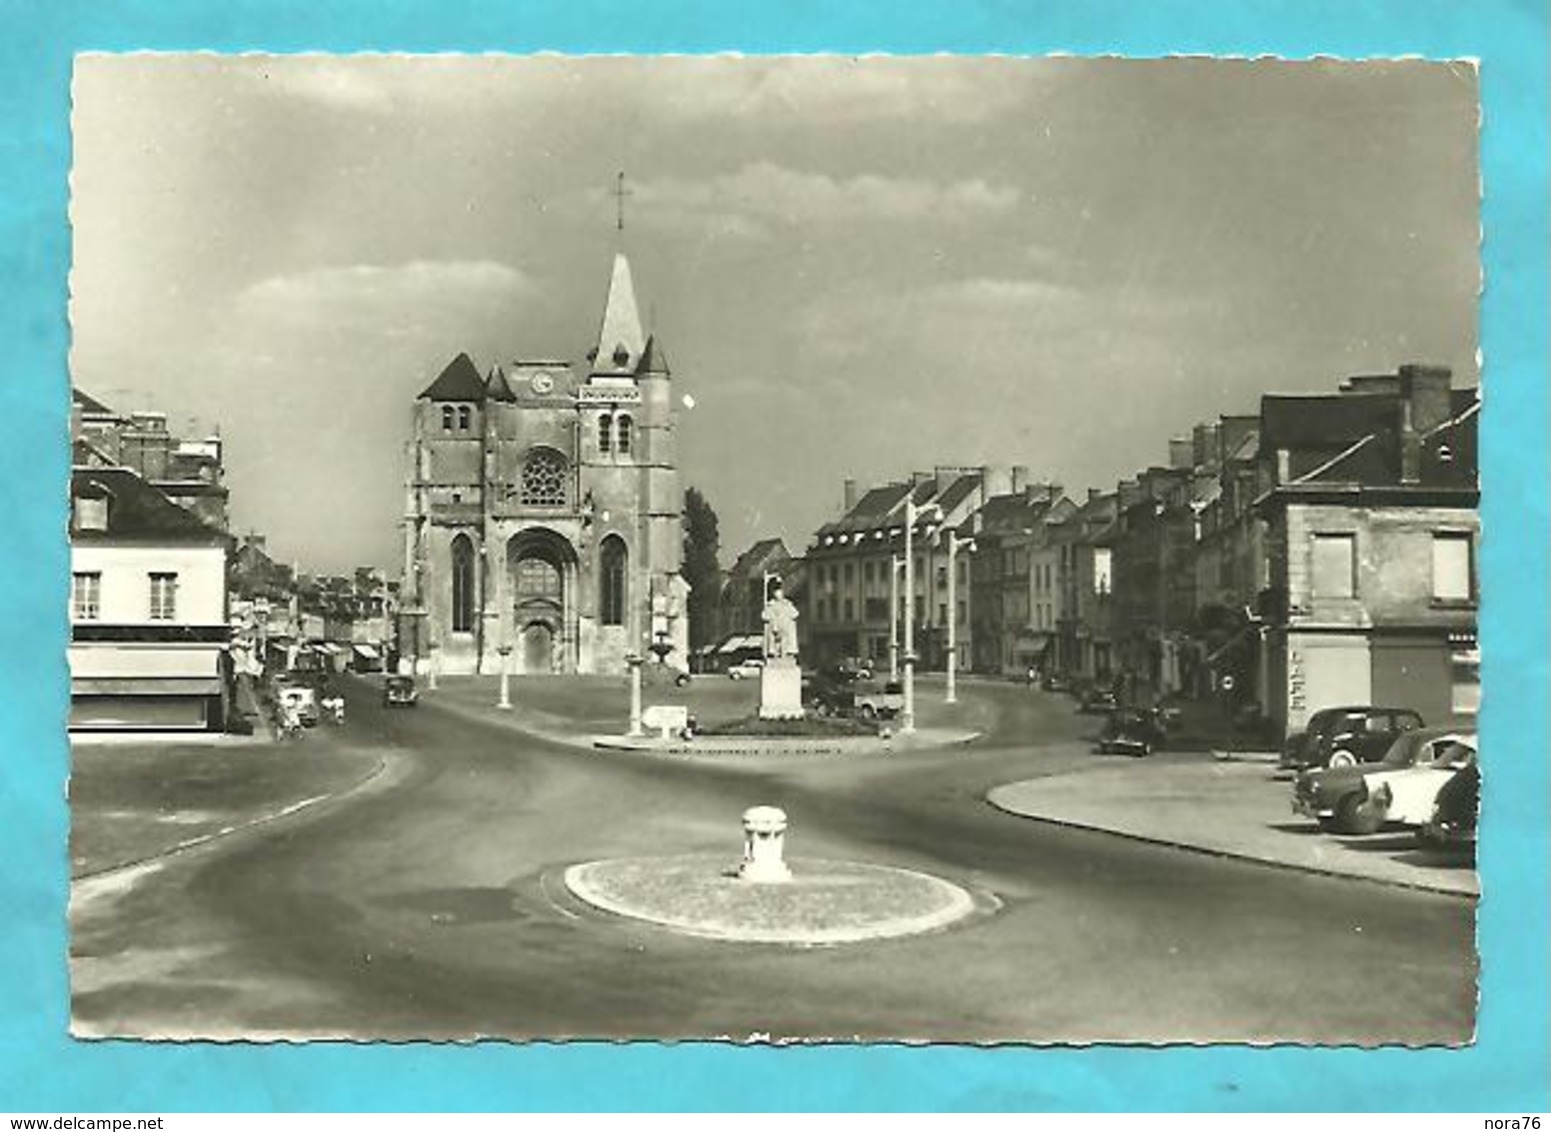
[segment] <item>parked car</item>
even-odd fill
[[[287,684],[278,688],[277,699],[283,717],[295,720],[304,727],[311,727],[317,724],[320,717],[318,697],[316,691],[311,686],[292,684]]]
[[[1079,712],[1086,714],[1107,714],[1117,709],[1119,705],[1114,692],[1109,688],[1098,686],[1092,686],[1082,693],[1078,708]]]
[[[1099,737],[1098,751],[1107,754],[1124,754],[1146,757],[1163,745],[1166,734],[1157,712],[1153,709],[1131,708],[1119,708],[1109,713]]]
[[[1418,832],[1419,839],[1431,844],[1472,844],[1476,841],[1480,798],[1480,771],[1478,760],[1455,773],[1438,791],[1432,814]]]
[[[1455,744],[1459,732],[1446,728],[1421,728],[1404,733],[1395,739],[1379,763],[1311,769],[1301,772],[1294,782],[1292,808],[1294,812],[1315,819],[1324,828],[1343,833],[1364,834],[1375,832],[1383,822],[1384,816],[1367,802],[1365,782],[1368,777],[1432,764]]]
[[[1305,769],[1310,767],[1347,766],[1380,761],[1399,734],[1424,727],[1422,716],[1408,708],[1359,705],[1323,709],[1311,715],[1306,730],[1288,738],[1279,765],[1284,769]]]
[[[416,706],[418,699],[418,691],[413,677],[406,675],[389,675],[384,682],[383,699],[384,706]]]
[[[1418,830],[1431,819],[1441,788],[1459,772],[1477,764],[1477,740],[1474,734],[1464,733],[1452,736],[1452,741],[1440,750],[1431,762],[1393,770],[1387,770],[1364,777],[1363,790],[1364,805],[1377,814],[1380,821],[1406,825]]]
[[[817,673],[803,680],[802,695],[803,703],[808,710],[820,716],[849,715],[855,710],[855,697],[854,682],[833,680]]]
[[[1058,672],[1049,672],[1043,677],[1042,686],[1045,691],[1052,692],[1070,692],[1072,688],[1072,683],[1066,675]]]
[[[902,712],[904,707],[903,685],[898,682],[887,682],[881,685],[859,680],[852,685],[854,712],[867,721],[892,718]]]
[[[764,660],[756,658],[739,660],[727,667],[727,674],[732,680],[751,679],[759,677],[764,666]]]

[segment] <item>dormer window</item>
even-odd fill
[[[616,346],[612,356],[614,362],[617,367],[624,367],[628,362],[630,358],[630,352],[622,342]]]
[[[77,531],[87,531],[104,532],[108,530],[109,500],[107,494],[80,495],[75,502],[75,526]]]
[[[449,405],[442,406],[442,426],[444,430],[450,432],[454,430],[455,426],[455,410],[453,406]]]
[[[463,405],[457,408],[457,423],[459,431],[468,431],[471,426],[471,406]]]

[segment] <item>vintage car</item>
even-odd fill
[[[1115,693],[1109,688],[1095,685],[1090,687],[1081,694],[1078,711],[1084,714],[1107,714],[1117,709],[1118,703]]]
[[[389,675],[384,682],[383,697],[383,706],[415,706],[418,700],[418,691],[413,677],[406,675]]]
[[[1429,763],[1364,776],[1362,804],[1377,814],[1380,821],[1405,825],[1418,830],[1431,820],[1441,788],[1458,773],[1477,764],[1477,737],[1472,732],[1453,735],[1453,740]]]
[[[1477,761],[1459,771],[1440,788],[1431,817],[1418,831],[1419,840],[1435,845],[1472,844],[1476,841],[1480,799],[1480,769]]]
[[[1123,754],[1146,757],[1162,746],[1166,738],[1166,732],[1157,710],[1144,708],[1119,708],[1109,713],[1099,737],[1097,748],[1101,754]]]
[[[727,674],[732,680],[751,679],[759,677],[764,666],[764,660],[757,658],[750,658],[737,661],[727,667]]]
[[[318,723],[320,716],[318,696],[315,689],[307,685],[297,684],[283,684],[277,690],[277,701],[283,717],[294,720],[304,727],[312,727]]]
[[[879,684],[869,680],[858,680],[852,685],[854,712],[864,720],[890,719],[904,710],[904,697],[903,684],[899,682],[886,682]]]
[[[1409,708],[1356,705],[1322,709],[1311,716],[1304,731],[1289,737],[1282,753],[1280,765],[1283,769],[1306,769],[1312,767],[1349,766],[1380,761],[1400,734],[1425,726],[1421,716]]]
[[[1460,733],[1446,728],[1423,728],[1404,733],[1396,739],[1379,763],[1305,770],[1294,781],[1292,808],[1294,812],[1315,819],[1324,828],[1341,833],[1364,834],[1375,832],[1385,819],[1374,807],[1365,804],[1365,779],[1369,776],[1431,764],[1454,745]]]

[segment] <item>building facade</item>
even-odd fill
[[[670,374],[661,347],[643,331],[627,259],[615,256],[598,342],[584,363],[522,359],[483,377],[465,353],[455,358],[418,398],[414,409],[398,640],[399,661],[407,668],[454,673],[498,672],[504,662],[518,674],[624,672],[628,655],[653,655],[687,668],[687,587],[680,575],[682,494],[679,485]]]
[[[1476,567],[1479,537],[1477,454],[1478,390],[1453,390],[1448,369],[1407,365],[1398,374],[1354,380],[1327,398],[1266,398],[1262,405],[1261,452],[1273,485],[1255,504],[1266,525],[1270,590],[1264,603],[1271,718],[1284,733],[1298,730],[1321,707],[1363,702],[1414,708],[1429,722],[1473,720],[1479,703],[1478,588]]]
[[[228,694],[227,537],[128,469],[120,467],[76,467],[71,482],[71,729],[220,730],[224,725]]]

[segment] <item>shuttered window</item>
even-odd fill
[[[1473,597],[1471,562],[1471,541],[1469,535],[1458,533],[1439,533],[1432,537],[1432,574],[1433,596],[1438,601],[1469,602]]]

